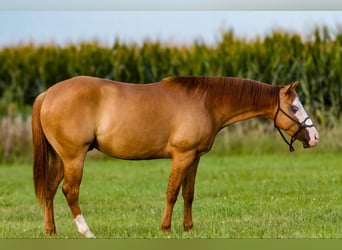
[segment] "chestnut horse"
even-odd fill
[[[302,106],[294,89],[297,82],[283,87],[269,85],[256,81],[238,78],[218,77],[169,77],[157,83],[145,84],[131,84],[84,76],[79,76],[56,84],[36,98],[32,114],[32,126],[34,150],[34,161],[33,165],[35,193],[44,210],[45,229],[47,234],[56,234],[54,218],[53,203],[57,188],[64,177],[62,189],[67,201],[79,232],[86,237],[96,237],[89,229],[81,212],[78,200],[85,156],[88,151],[95,148],[116,158],[134,160],[164,158],[172,158],[172,163],[166,193],[166,204],[161,223],[161,229],[166,232],[171,232],[171,218],[174,205],[181,187],[184,201],[184,230],[193,228],[192,207],[196,172],[200,157],[211,149],[216,134],[223,128],[233,123],[253,117],[263,116],[273,120],[276,127],[283,130],[292,137],[289,143],[282,134],[292,152],[295,138],[301,141],[304,147],[314,147],[319,139],[318,133]]]

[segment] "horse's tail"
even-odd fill
[[[45,97],[45,92],[37,97],[34,103],[32,113],[32,127],[33,149],[33,174],[35,194],[41,206],[42,205],[46,197],[48,187],[49,167],[49,155],[50,150],[53,150],[50,145],[46,138],[42,128],[40,116],[41,107]]]

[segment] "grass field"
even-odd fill
[[[202,157],[197,177],[195,199],[193,208],[194,230],[183,234],[182,223],[183,202],[180,196],[175,207],[173,218],[173,232],[170,236],[160,232],[159,227],[165,199],[165,193],[169,170],[170,160],[137,161],[105,160],[97,161],[87,158],[80,196],[80,204],[89,226],[98,238],[270,238],[342,238],[342,170],[341,166],[342,155],[338,153],[319,152],[314,149],[294,153],[232,156],[212,153]],[[34,197],[31,165],[0,166],[0,238],[45,238],[43,220],[43,213]],[[81,237],[77,232],[70,211],[60,189],[55,198],[55,212],[58,238],[77,238]]]

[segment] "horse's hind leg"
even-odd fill
[[[53,201],[58,187],[60,183],[63,178],[63,164],[60,158],[56,155],[51,155],[50,172],[48,179],[48,183],[45,201],[44,202],[44,218],[45,230],[47,234],[52,235],[56,234],[56,229],[55,225],[54,216]]]
[[[83,170],[84,156],[82,157],[66,161],[64,161],[64,181],[62,189],[67,201],[70,208],[78,230],[81,234],[88,238],[95,238],[95,236],[89,229],[88,225],[87,225],[83,216],[78,202],[79,194],[79,190],[82,178]]]
[[[195,176],[196,178],[197,169],[199,161],[198,157],[192,164],[189,169],[183,181],[182,188],[182,194],[184,201],[184,219],[183,223],[184,229],[185,231],[189,231],[193,227],[192,214],[192,204],[194,196]]]

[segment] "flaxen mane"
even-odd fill
[[[168,83],[181,88],[185,88],[189,92],[195,93],[201,97],[205,97],[208,104],[231,103],[236,103],[243,106],[246,102],[250,103],[251,98],[253,105],[257,108],[262,108],[271,105],[276,105],[277,100],[279,93],[280,87],[276,87],[252,80],[230,77],[211,77],[189,76],[183,77],[171,77],[164,80]],[[222,99],[226,97],[226,101]]]

